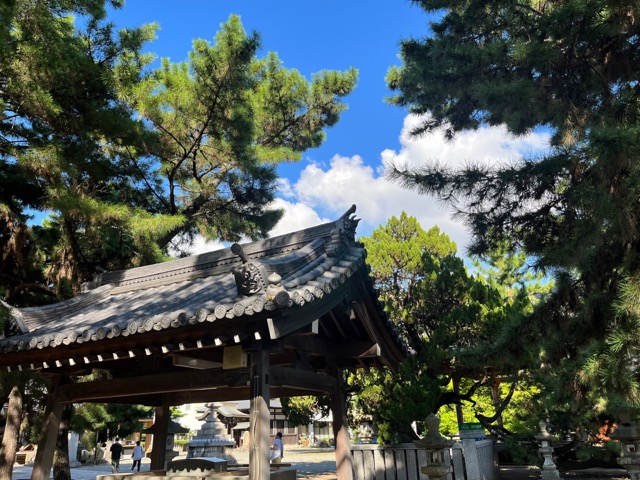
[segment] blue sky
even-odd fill
[[[462,254],[469,235],[462,224],[451,219],[451,211],[432,198],[419,196],[388,183],[383,177],[384,161],[402,161],[415,166],[427,159],[458,165],[471,161],[504,162],[521,155],[539,151],[546,145],[547,137],[543,132],[518,139],[510,138],[503,129],[496,128],[467,133],[448,143],[438,133],[419,139],[410,139],[406,134],[406,127],[415,121],[403,109],[386,104],[384,100],[389,94],[384,79],[389,66],[398,65],[399,44],[402,39],[428,36],[429,17],[423,10],[404,0],[388,0],[384,2],[293,0],[160,0],[153,2],[129,0],[122,9],[110,11],[109,18],[120,27],[133,27],[152,22],[159,23],[158,37],[146,50],[178,62],[186,59],[194,38],[213,39],[221,24],[232,14],[239,15],[246,31],[258,31],[262,40],[261,57],[271,50],[277,52],[285,67],[296,69],[309,79],[313,73],[324,69],[343,70],[354,67],[360,71],[357,89],[345,100],[349,107],[337,125],[326,131],[327,139],[321,147],[307,151],[299,163],[283,165],[278,171],[283,179],[276,205],[285,209],[285,216],[272,234],[285,233],[338,217],[355,202],[360,223],[357,234],[365,236],[392,216],[399,216],[403,210],[417,218],[426,230],[436,224],[456,241]],[[193,252],[207,251],[216,246],[200,242]]]

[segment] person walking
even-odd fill
[[[119,438],[115,438],[115,443],[113,443],[110,448],[111,457],[112,473],[119,473],[119,469],[120,459],[122,454],[123,448],[120,443]]]
[[[283,448],[282,433],[278,432],[275,437],[271,453],[270,459],[271,463],[277,464],[281,463],[283,456]]]
[[[137,464],[137,470],[139,473],[141,465],[141,461],[144,455],[144,453],[139,441],[137,441],[136,444],[133,449],[132,456],[133,463],[130,471],[133,471]]]

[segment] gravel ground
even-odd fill
[[[295,446],[285,446],[285,454],[284,461],[297,469],[297,478],[305,480],[337,480],[336,474],[335,451],[330,448],[306,448]],[[561,473],[560,477],[565,480],[629,480],[628,474],[622,469],[601,469],[593,468],[591,469],[566,471]],[[501,466],[500,471],[500,480],[539,480],[541,476],[540,469],[523,466]],[[108,463],[95,466],[91,465],[72,468],[72,480],[95,480],[96,475],[110,473],[111,469]],[[14,466],[13,480],[28,480],[31,475],[31,467],[25,466]],[[239,463],[248,463],[249,452],[238,448],[233,454]],[[125,459],[121,463],[121,472],[128,472],[131,467],[131,458]],[[143,459],[141,472],[149,470],[149,459]]]
[[[297,478],[308,480],[336,480],[335,450],[328,448],[305,448],[294,446],[285,446],[285,456],[284,461],[291,464],[298,471]],[[105,463],[98,465],[89,465],[72,468],[71,473],[72,480],[95,480],[96,476],[111,473],[111,467],[109,463]],[[15,465],[12,480],[28,480],[31,476],[32,466]],[[248,463],[250,452],[238,449],[232,452],[238,463]],[[132,463],[130,458],[124,458],[121,462],[120,472],[125,473],[129,471]],[[149,471],[150,460],[146,457],[142,462],[141,471]],[[181,456],[176,458],[185,458]]]
[[[336,478],[335,450],[332,448],[311,448],[285,445],[283,462],[292,464],[297,470],[299,478],[311,480],[328,480]],[[248,463],[249,453],[240,449],[233,453],[239,463]]]

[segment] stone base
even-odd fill
[[[561,479],[560,475],[558,470],[542,470],[541,475],[541,479],[544,480],[557,480]]]

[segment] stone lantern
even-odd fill
[[[541,478],[543,480],[556,480],[561,478],[556,466],[552,459],[553,451],[551,444],[552,435],[547,431],[547,423],[544,421],[540,421],[539,424],[540,432],[535,437],[537,441],[541,444],[539,451],[543,458],[544,459],[542,467]]]
[[[440,418],[431,413],[426,419],[427,433],[422,439],[415,441],[415,445],[426,450],[427,454],[427,465],[419,467],[423,474],[428,475],[430,480],[438,480],[443,479],[453,471],[449,456],[445,456],[445,449],[449,448],[454,444],[454,440],[449,440],[439,434]]]
[[[621,457],[617,459],[618,464],[627,471],[632,480],[640,480],[640,427],[630,422],[630,415],[626,412],[621,415],[621,422],[617,428],[611,433],[610,438],[619,441],[622,445],[622,452]]]

